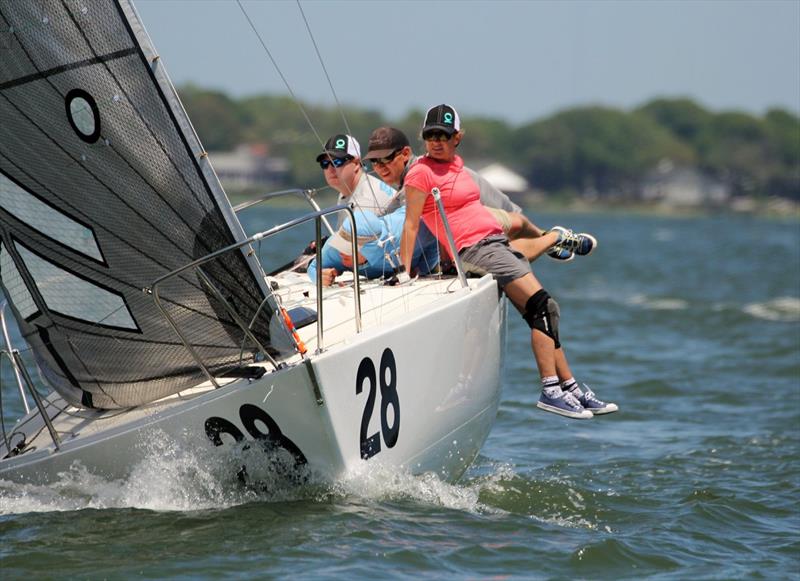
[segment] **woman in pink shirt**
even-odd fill
[[[408,273],[421,218],[449,254],[450,250],[442,220],[431,193],[432,188],[438,188],[459,255],[467,272],[480,275],[491,273],[531,328],[531,344],[542,381],[542,393],[536,407],[571,418],[587,419],[597,415],[617,411],[617,405],[600,401],[590,389],[581,390],[573,376],[559,340],[558,330],[559,306],[543,288],[532,272],[524,256],[511,248],[497,221],[481,203],[479,187],[464,169],[463,160],[455,152],[463,137],[458,114],[453,107],[444,104],[430,108],[426,114],[422,134],[427,153],[409,171],[405,179],[407,209],[400,249],[401,260]],[[589,254],[598,243],[588,234],[575,234],[561,227],[556,227],[544,235],[552,245],[562,245],[580,255]]]

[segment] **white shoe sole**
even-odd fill
[[[596,410],[587,410],[596,415],[602,415],[611,413],[615,412],[619,409],[617,405],[612,403],[608,403],[604,408]]]
[[[590,239],[592,242],[592,247],[589,252],[588,251],[586,254],[582,254],[574,253],[580,256],[587,256],[594,252],[598,246],[598,242],[597,242],[596,238],[589,234],[585,233],[580,233],[577,235]]]
[[[581,412],[572,412],[546,404],[541,402],[537,402],[537,408],[566,417],[574,419],[590,419],[595,415],[590,411],[585,409]]]

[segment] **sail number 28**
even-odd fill
[[[360,427],[360,451],[362,459],[368,459],[381,451],[381,433],[385,444],[389,448],[393,448],[398,439],[400,426],[400,404],[397,389],[397,372],[395,358],[391,349],[386,348],[382,354],[377,375],[374,363],[369,357],[365,357],[359,364],[356,379],[356,395],[361,394],[363,390],[365,381],[369,383],[369,389]],[[376,388],[379,384],[380,391],[380,420],[381,430],[371,435],[367,435],[376,400]],[[389,407],[392,407],[392,421],[389,425]]]

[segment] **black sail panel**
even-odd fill
[[[205,377],[146,289],[159,277],[200,257],[244,239],[244,235],[136,13],[127,1],[98,0],[87,3],[53,0],[0,3],[0,282],[45,380],[71,403],[100,408],[128,407],[151,401],[197,384]],[[166,282],[160,290],[163,304],[211,372],[218,372],[238,363],[244,336],[222,303],[193,270]],[[249,322],[269,293],[257,263],[239,249],[203,266],[203,272],[242,319]],[[266,321],[254,329],[260,342],[270,344]],[[273,312],[264,307],[265,321]]]

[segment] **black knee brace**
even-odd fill
[[[554,341],[555,348],[561,348],[558,331],[560,314],[558,303],[543,289],[541,289],[528,299],[523,316],[531,329],[535,329],[540,331],[549,337]]]

